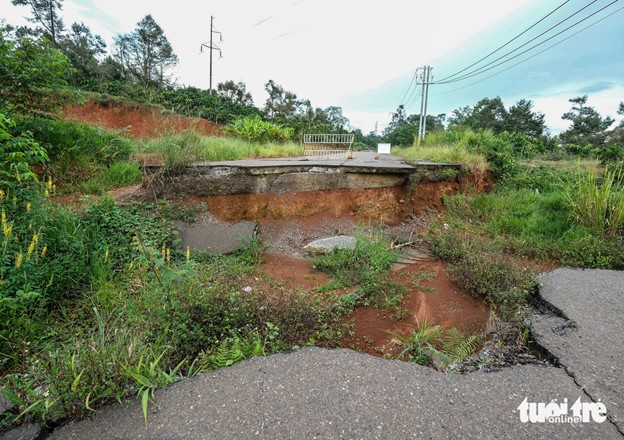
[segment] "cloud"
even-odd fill
[[[584,94],[592,94],[597,92],[601,92],[615,87],[616,85],[615,83],[607,81],[602,81],[582,87],[579,91],[579,93]]]
[[[569,99],[579,96],[578,91],[584,88],[578,84],[563,84],[556,89],[543,91],[540,96],[534,97],[534,110],[545,114],[545,122],[550,129],[552,134],[557,134],[567,129],[570,125],[570,121],[561,119],[562,115],[570,110],[572,105],[569,101]],[[624,85],[612,85],[611,87],[602,89],[589,94],[587,105],[595,108],[603,117],[609,116],[615,119],[616,121],[622,119],[617,113],[618,105],[624,98]]]

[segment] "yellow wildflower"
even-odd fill
[[[29,261],[33,252],[34,252],[35,247],[35,243],[33,239],[30,244],[28,249],[27,256],[27,261]]]
[[[31,211],[31,204],[29,201],[26,206],[26,211],[29,215]]]
[[[109,255],[109,248],[107,247],[105,251],[104,260],[106,262],[108,261]]]
[[[161,254],[164,261],[166,258],[166,249],[164,245],[163,245],[161,249]]]
[[[23,262],[23,255],[20,251],[17,256],[16,263],[16,268],[20,268]]]
[[[45,198],[48,198],[49,196],[49,190],[47,189],[46,188],[44,194]]]
[[[186,248],[186,261],[189,262],[190,260],[191,253],[190,252],[190,248],[188,245]]]
[[[52,189],[53,185],[53,183],[51,178],[50,176],[47,182],[47,189],[50,190]]]
[[[170,250],[168,247],[166,250],[166,260],[168,264],[170,261]]]
[[[5,192],[3,190],[0,190],[0,201],[1,203],[4,198],[5,194]]]
[[[39,255],[43,258],[45,255],[47,251],[47,244],[45,244],[41,252],[41,255]]]

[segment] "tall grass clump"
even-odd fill
[[[146,141],[138,147],[139,152],[157,153],[161,156],[168,171],[175,172],[196,161],[221,161],[254,158],[285,157],[302,155],[303,151],[301,146],[292,142],[278,143],[258,143],[230,137],[203,136],[194,132],[186,132],[181,134],[166,136]]]
[[[624,189],[621,184],[624,179],[624,172],[621,167],[615,168],[607,168],[600,177],[596,169],[582,170],[578,167],[573,184],[568,186],[564,194],[569,205],[574,219],[579,223],[601,233],[613,236],[621,232],[624,224]]]

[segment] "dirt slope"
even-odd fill
[[[71,105],[63,112],[66,118],[98,125],[108,129],[122,131],[133,137],[140,138],[154,138],[169,134],[176,134],[190,129],[205,135],[222,135],[222,126],[201,118],[192,118],[167,113],[154,108],[138,105],[110,103],[106,104],[89,101],[83,105]]]

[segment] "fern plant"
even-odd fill
[[[425,319],[421,322],[417,322],[414,331],[408,335],[393,334],[392,343],[403,348],[398,358],[406,358],[419,364],[424,365],[435,363],[436,368],[444,369],[449,365],[470,356],[480,348],[484,338],[484,334],[476,334],[465,336],[456,328],[444,329],[439,325]]]

